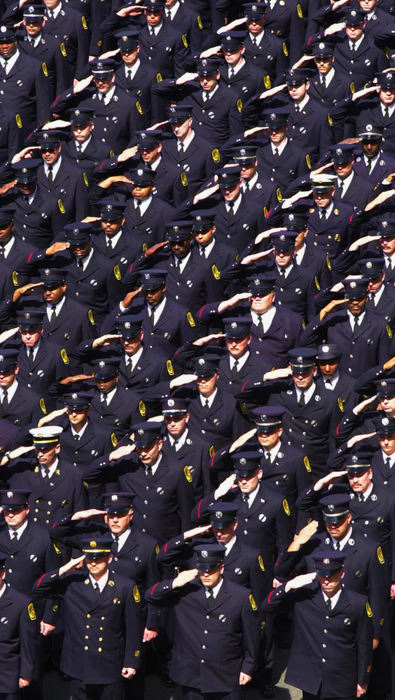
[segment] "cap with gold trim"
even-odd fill
[[[29,432],[33,438],[33,442],[34,446],[38,447],[55,445],[59,442],[60,436],[64,429],[60,426],[55,426],[43,426],[39,428],[30,429]]]

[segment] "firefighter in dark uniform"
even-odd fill
[[[94,110],[90,108],[86,107],[82,109],[71,109],[68,115],[71,125],[72,137],[62,145],[65,155],[75,163],[86,175],[89,183],[89,177],[94,169],[109,155],[110,147],[96,136],[94,132]]]
[[[112,559],[112,539],[107,535],[81,541],[83,555],[70,561],[58,569],[48,572],[39,578],[34,588],[34,598],[39,600],[55,594],[62,594],[65,627],[60,666],[62,671],[71,678],[70,694],[73,699],[87,698],[93,700],[98,697],[111,697],[117,700],[124,700],[126,692],[124,681],[134,677],[141,664],[143,621],[141,595],[136,585],[129,579],[109,571],[109,566]],[[86,568],[76,571],[77,565],[85,560]]]
[[[38,633],[36,613],[31,598],[22,594],[5,584],[7,553],[0,553],[0,612],[1,618],[4,622],[1,629],[0,662],[3,670],[0,681],[0,693],[5,698],[13,698],[17,699],[21,697],[21,690],[29,686],[32,680],[37,657]]]
[[[60,446],[59,437],[63,429],[56,426],[44,426],[40,428],[30,429],[33,437],[33,446],[17,448],[3,456],[1,464],[7,468],[3,470],[4,479],[9,485],[11,490],[21,488],[30,490],[29,502],[31,509],[33,522],[42,525],[48,529],[53,520],[85,507],[86,499],[81,480],[75,469],[60,457]],[[29,456],[34,449],[35,457]]]
[[[196,546],[197,568],[184,571],[174,579],[161,581],[147,591],[146,598],[149,602],[172,607],[175,629],[173,650],[169,670],[171,678],[181,685],[183,700],[201,700],[212,693],[230,700],[243,700],[245,696],[243,687],[251,680],[257,659],[259,627],[257,605],[253,596],[243,587],[231,582],[223,575],[225,547],[216,543]]]
[[[16,426],[25,426],[43,417],[47,411],[44,398],[27,388],[18,381],[18,349],[13,349],[1,348],[0,355],[0,387],[1,391],[0,412],[0,418],[4,420],[9,421]]]
[[[350,700],[366,693],[372,665],[372,611],[367,597],[342,586],[344,553],[321,549],[314,553],[315,571],[292,579],[285,584],[271,591],[263,605],[264,612],[274,612],[281,608],[286,599],[294,601],[294,634],[286,678],[287,682],[302,690],[304,700],[315,700],[334,697]]]

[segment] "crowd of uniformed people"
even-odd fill
[[[289,648],[286,681],[303,693],[304,700],[390,700],[392,689],[393,602],[395,595],[395,7],[391,0],[272,0],[242,4],[233,0],[45,0],[41,3],[1,1],[0,5],[0,700],[47,700],[44,680],[51,671],[72,700],[145,700],[147,674],[156,671],[162,683],[185,700],[243,700],[252,686],[259,697],[276,696],[274,669],[279,648]]]

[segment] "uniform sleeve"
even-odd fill
[[[243,607],[242,615],[243,633],[243,657],[241,667],[241,672],[252,676],[257,664],[259,648],[259,628],[260,630],[258,608],[253,595],[251,592],[248,597]]]
[[[29,602],[23,611],[20,617],[20,626],[19,630],[20,640],[20,662],[19,677],[29,679],[33,678],[34,669],[37,658],[38,648],[38,623],[33,603]]]
[[[141,664],[142,640],[144,624],[143,609],[141,596],[136,585],[133,586],[131,581],[130,586],[130,590],[126,598],[125,605],[125,644],[124,665],[125,667],[138,669]]]
[[[368,600],[365,605],[361,605],[361,607],[357,623],[356,641],[357,647],[357,671],[358,683],[361,685],[368,683],[372,666],[372,660],[373,652],[372,648],[373,642],[373,634],[372,611]]]

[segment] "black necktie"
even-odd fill
[[[108,402],[107,395],[105,394],[102,395],[101,403],[104,408],[106,408],[108,406]]]
[[[323,76],[321,78],[321,84],[324,89],[326,88],[326,78],[327,77]]]
[[[52,184],[53,182],[53,167],[54,166],[50,165],[48,167],[48,173],[47,178],[49,183]]]
[[[47,15],[50,20],[54,18],[54,14],[53,10],[47,9],[46,12]]]
[[[338,194],[341,199],[343,196],[343,189],[344,183],[342,180],[338,186]]]
[[[264,331],[262,319],[262,315],[260,314],[258,314],[258,320],[257,327],[258,329],[260,334],[263,335]]]
[[[49,480],[49,475],[48,471],[45,471],[44,476],[42,477],[45,484],[49,484],[50,478]]]
[[[151,37],[155,37],[155,31],[154,27],[150,27],[150,31]]]
[[[126,371],[127,377],[130,377],[132,373],[133,365],[131,358],[126,361]]]
[[[140,201],[136,201],[135,211],[136,217],[136,222],[137,224],[140,223],[142,217],[141,216],[141,208]]]
[[[265,454],[267,460],[270,465],[271,463],[271,457],[270,452],[267,452],[266,455]]]
[[[278,148],[274,148],[274,158],[275,160],[279,159],[279,152]]]
[[[154,327],[155,323],[155,307],[153,307],[150,313],[150,319],[152,327]]]
[[[51,312],[49,320],[50,325],[54,324],[53,323],[56,319],[56,305],[52,305],[51,308]]]
[[[360,317],[358,316],[354,316],[354,324],[353,333],[355,334],[358,328],[359,324]]]
[[[242,493],[242,499],[245,504],[249,507],[249,495],[246,493]]]
[[[295,104],[294,107],[296,113],[299,113],[300,112],[300,108],[299,105]]]
[[[148,465],[146,468],[146,473],[147,479],[149,482],[152,478],[152,466]]]
[[[236,359],[233,365],[231,372],[232,378],[235,379],[238,377],[238,360]]]
[[[234,216],[234,211],[233,206],[234,208],[234,202],[228,202],[228,217],[231,218]]]
[[[34,348],[32,347],[30,347],[28,351],[28,354],[29,364],[32,365],[34,357]]]
[[[80,436],[81,435],[78,434],[74,435],[74,439],[75,441],[79,441],[80,440]]]
[[[332,609],[331,599],[328,598],[325,603],[328,610],[329,611],[333,610]]]
[[[185,148],[183,143],[182,142],[178,144],[178,153],[182,156],[184,153]]]
[[[4,252],[4,248],[5,248],[4,244],[0,244],[0,258],[3,259],[4,259],[5,255]]]
[[[166,15],[167,19],[170,20],[171,20],[171,10],[167,10]]]
[[[113,247],[112,241],[109,237],[107,240],[106,246],[107,244],[107,249],[110,253],[112,251]]]
[[[9,404],[8,399],[8,391],[7,389],[3,389],[2,406],[3,410],[4,409],[8,408]]]
[[[320,213],[321,217],[321,220],[325,221],[327,217],[327,212],[325,208],[322,208]]]
[[[389,117],[389,109],[388,107],[384,107],[384,116],[387,120]]]
[[[385,464],[387,469],[390,470],[391,468],[391,458],[389,457],[388,456],[385,460]]]
[[[204,407],[207,411],[209,408],[209,400],[207,399],[205,399]]]
[[[120,537],[116,536],[114,538],[113,548],[112,548],[114,553],[118,553],[119,549],[119,538]]]
[[[207,597],[206,595],[207,600],[207,604],[209,609],[213,606],[214,600],[214,596],[212,588],[208,588],[207,591]]]
[[[232,79],[233,79],[234,75],[234,69],[231,67],[229,71],[229,78]]]
[[[300,397],[298,401],[298,407],[303,407],[306,405],[305,396],[305,392],[303,391],[301,391]]]
[[[94,590],[96,598],[100,596],[100,588],[98,582],[95,582],[93,585]]]
[[[77,266],[80,273],[84,272],[83,271],[83,260],[79,258],[77,260]]]
[[[17,532],[13,532],[11,540],[11,549],[13,549],[13,550],[17,547],[18,541],[18,536]]]
[[[257,41],[255,36],[253,36],[251,40],[251,41],[253,45],[253,46],[257,46]]]

